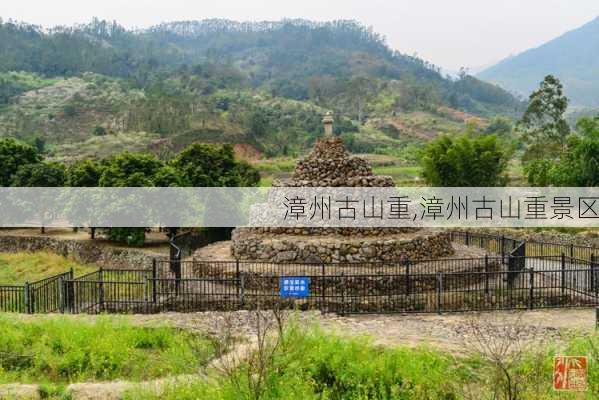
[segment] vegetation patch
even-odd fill
[[[92,264],[83,264],[76,262],[54,253],[44,251],[36,252],[0,253],[0,284],[6,285],[11,284],[22,284],[25,282],[32,282],[65,272],[72,268],[76,276],[94,271],[99,268]]]
[[[292,328],[287,330],[281,345],[268,369],[257,397],[255,372],[251,363],[241,364],[236,371],[225,377],[219,375],[212,380],[195,382],[171,387],[159,396],[143,391],[129,393],[127,399],[157,398],[164,399],[196,399],[200,398],[221,399],[394,399],[454,399],[451,381],[460,377],[459,369],[454,368],[454,361],[452,357],[425,348],[411,349],[407,348],[387,349],[374,346],[365,338],[348,339],[325,334],[318,330],[303,330]]]
[[[105,381],[118,379],[136,381],[180,374],[197,372],[213,355],[213,346],[209,340],[200,336],[166,327],[149,328],[130,325],[123,318],[101,317],[94,322],[58,317],[43,318],[32,320],[15,320],[14,317],[0,315],[0,383],[20,382],[63,383],[86,381]]]
[[[574,334],[559,344],[523,342],[524,329],[516,327],[487,325],[483,323],[469,333],[471,342],[465,340],[463,351],[454,354],[425,347],[411,348],[406,347],[388,348],[377,346],[365,338],[351,338],[326,334],[317,329],[299,329],[293,326],[286,329],[278,346],[266,345],[246,361],[231,369],[227,365],[209,378],[166,387],[166,391],[159,394],[140,389],[131,391],[125,397],[130,400],[143,399],[278,399],[428,399],[507,399],[512,400],[596,398],[599,368],[591,361],[589,369],[589,391],[584,395],[557,393],[551,389],[553,358],[555,354],[589,355],[590,359],[596,359],[599,336]],[[509,330],[514,336],[505,335]]]

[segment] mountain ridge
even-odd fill
[[[500,85],[505,89],[524,95],[534,90],[547,74],[552,74],[561,80],[564,85],[566,93],[570,98],[573,105],[599,107],[599,15],[580,27],[569,31],[541,45],[507,58],[479,73],[477,77]]]
[[[393,151],[402,147],[410,136],[428,137],[430,132],[448,133],[466,129],[466,122],[456,122],[439,110],[454,109],[467,114],[489,117],[499,114],[516,115],[523,109],[520,101],[498,87],[466,75],[456,80],[444,78],[436,67],[425,61],[391,49],[379,33],[355,21],[312,22],[307,20],[285,20],[272,22],[242,23],[226,20],[183,21],[161,24],[147,29],[129,30],[116,23],[94,19],[92,23],[46,29],[22,23],[0,23],[0,134],[28,140],[41,139],[54,146],[71,143],[82,143],[96,135],[148,132],[147,141],[153,141],[156,135],[171,140],[176,147],[196,141],[231,141],[253,145],[265,156],[301,152],[322,134],[321,114],[328,109],[335,113],[337,134],[346,134],[355,151],[371,151],[382,146]]]

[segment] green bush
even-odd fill
[[[577,124],[577,135],[572,135],[568,138],[566,147],[558,159],[539,159],[531,161],[525,167],[529,184],[536,186],[545,186],[549,185],[567,187],[567,186],[580,187],[595,186],[599,185],[599,117],[592,118],[581,118]]]
[[[104,127],[100,126],[95,126],[92,132],[94,136],[104,136],[107,134],[107,130]]]
[[[504,186],[507,180],[505,173],[507,166],[508,154],[494,135],[469,137],[469,135],[463,135],[456,137],[442,136],[430,143],[426,148],[422,159],[423,175],[428,183],[435,186],[450,187],[485,187]]]
[[[124,243],[130,246],[143,246],[145,242],[145,228],[137,228],[117,227],[113,227],[108,229],[108,236],[110,240],[116,242],[120,243]]]
[[[207,339],[165,327],[157,328],[135,327],[118,318],[101,317],[94,323],[60,317],[45,318],[25,321],[6,316],[0,316],[0,383],[21,382],[70,382],[90,380],[111,380],[115,379],[142,380],[175,374],[190,373],[199,369],[213,355],[213,347]]]

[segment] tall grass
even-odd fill
[[[291,328],[287,332],[282,346],[276,354],[274,362],[267,375],[265,389],[260,399],[267,400],[281,399],[302,400],[306,399],[335,400],[412,400],[503,399],[495,369],[483,357],[475,355],[452,354],[423,347],[415,348],[402,347],[389,349],[373,345],[368,339],[342,337],[326,334],[319,330]],[[565,399],[599,399],[599,368],[595,361],[599,355],[599,334],[573,334],[571,338],[560,344],[550,344],[530,349],[518,363],[510,367],[510,374],[518,375],[520,382],[516,398],[522,400]],[[233,380],[227,375],[212,374],[210,378],[171,386],[163,393],[158,394],[145,391],[130,391],[125,397],[130,400],[147,399],[182,400],[208,399],[215,400],[231,400],[254,399],[247,388],[248,365],[242,364],[238,367]],[[589,377],[589,392],[581,394],[570,394],[558,393],[552,390],[552,376],[553,358],[555,354],[586,355],[590,357]]]
[[[54,275],[65,272],[73,267],[75,275],[83,274],[97,270],[97,266],[90,264],[82,264],[68,259],[54,253],[44,251],[34,252],[0,253],[0,285],[21,284],[27,281],[32,282]]]
[[[130,325],[123,318],[109,317],[101,317],[92,323],[79,319],[71,319],[64,317],[48,317],[31,320],[15,320],[14,317],[0,316],[0,383],[21,382],[48,382],[52,383],[122,379],[135,381],[198,371],[213,355],[213,347],[210,341],[203,337],[165,327],[151,328]]]
[[[451,381],[460,375],[452,357],[425,348],[411,349],[407,348],[385,349],[373,345],[366,339],[349,339],[325,334],[315,328],[309,331],[294,328],[287,330],[283,346],[277,354],[273,366],[268,374],[263,399],[317,399],[338,400],[379,399],[455,399]],[[231,380],[219,375],[208,381],[200,381],[174,386],[159,395],[146,392],[133,392],[128,394],[127,399],[215,399],[227,400],[252,399],[250,393],[244,389],[247,385],[247,365],[242,364],[238,369],[235,378],[242,385],[232,385]]]

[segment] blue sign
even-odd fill
[[[291,277],[280,277],[280,282],[279,286],[280,290],[280,296],[286,298],[304,298],[309,296],[310,292],[310,278],[306,277]]]

